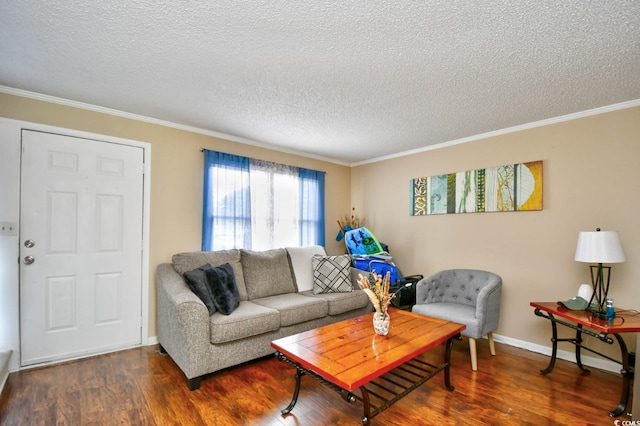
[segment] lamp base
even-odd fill
[[[602,314],[602,318],[606,317],[606,301],[608,297],[611,269],[609,266],[603,267],[602,262],[597,265],[590,265],[591,275],[591,279],[593,287],[593,293],[589,302],[589,304],[586,310],[592,312],[597,317],[595,314]]]

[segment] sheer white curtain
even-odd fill
[[[299,204],[298,181],[298,168],[255,160],[250,161],[250,179],[252,212],[251,216],[252,230],[252,250],[264,250],[276,247],[298,246],[299,231],[298,208]]]

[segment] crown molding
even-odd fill
[[[473,142],[491,137],[498,136],[553,124],[570,121],[583,118],[606,113],[640,106],[640,99],[629,101],[569,114],[524,124],[498,130],[453,140],[420,148],[373,159],[361,162],[351,164],[352,167],[373,163],[415,154],[447,147],[465,143]]]
[[[640,99],[633,100],[565,115],[542,120],[493,131],[431,145],[386,156],[379,157],[361,162],[349,163],[341,162],[334,159],[318,156],[300,151],[279,148],[249,139],[236,136],[172,122],[118,110],[85,103],[57,97],[0,85],[0,93],[3,93],[66,106],[149,123],[194,133],[261,148],[300,156],[343,166],[354,167],[374,163],[452,146],[544,126],[640,106]]]
[[[216,138],[239,143],[265,149],[299,156],[344,166],[350,166],[348,163],[342,162],[329,158],[315,155],[301,151],[280,148],[253,140],[232,135],[177,123],[109,108],[67,99],[0,85],[0,93],[12,95],[56,104],[109,115],[148,123]]]

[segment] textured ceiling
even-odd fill
[[[1,0],[0,5],[0,85],[158,119],[232,136],[232,140],[239,140],[352,164],[506,128],[640,98],[640,1],[536,0],[507,1],[297,0],[270,1],[82,0]]]

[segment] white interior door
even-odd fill
[[[21,366],[80,357],[141,344],[141,318],[143,211],[143,148],[23,129],[22,139],[20,234],[20,292]]]

